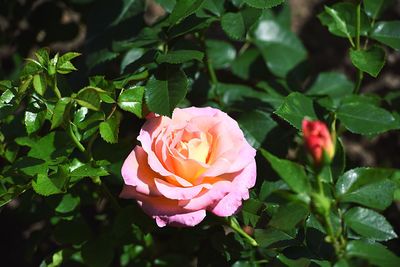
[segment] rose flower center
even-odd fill
[[[200,134],[194,134],[199,136],[195,137],[193,133],[188,134],[184,134],[183,139],[176,145],[175,149],[184,157],[188,159],[192,159],[202,163],[207,163],[207,159],[210,151],[210,146],[209,142],[205,133],[201,132]],[[191,134],[193,136],[187,136]]]

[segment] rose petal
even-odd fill
[[[217,203],[214,207],[210,209],[211,212],[218,216],[220,216],[225,217],[230,216],[238,211],[242,205],[242,196],[240,192],[231,192],[228,194]]]
[[[177,200],[173,200],[167,199],[163,197],[153,197],[144,195],[136,192],[135,187],[131,186],[124,185],[123,189],[119,197],[126,198],[131,198],[136,199],[138,203],[147,214],[155,219],[158,226],[162,227],[166,225],[170,225],[182,227],[189,226],[194,226],[201,222],[206,215],[206,210],[199,210],[193,211],[187,210],[179,206]]]
[[[199,209],[203,209],[214,205],[217,201],[221,200],[229,194],[229,193],[234,192],[238,196],[230,196],[230,198],[234,197],[235,200],[239,195],[241,199],[248,199],[248,192],[249,188],[253,187],[255,183],[256,179],[256,163],[253,158],[253,161],[241,171],[237,173],[229,174],[225,174],[220,177],[221,181],[215,182],[212,186],[212,188],[196,197],[192,199],[185,201],[180,201],[179,204],[186,209],[194,210]]]
[[[133,151],[129,154],[122,167],[121,173],[124,180],[125,184],[135,186],[137,191],[144,194],[160,195],[154,183],[154,177],[160,177],[160,175],[156,173],[151,170],[147,163],[147,155],[144,150],[140,146],[136,146]]]
[[[178,200],[182,200],[191,199],[198,195],[201,192],[203,188],[209,188],[212,186],[209,184],[202,184],[197,186],[182,188],[184,187],[178,187],[172,184],[160,179],[155,179],[154,181],[157,188],[160,193],[167,198],[172,199]]]

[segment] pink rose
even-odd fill
[[[256,176],[255,149],[250,146],[244,137],[236,121],[220,110],[208,107],[204,108],[191,107],[182,109],[176,108],[171,118],[156,115],[149,118],[142,128],[137,139],[141,142],[142,146],[136,146],[125,161],[122,168],[122,174],[125,184],[120,196],[124,198],[134,198],[146,213],[154,218],[158,226],[162,227],[166,225],[179,226],[195,226],[204,219],[207,210],[219,216],[229,216],[235,213],[241,207],[242,201],[249,198],[249,188],[254,187]]]

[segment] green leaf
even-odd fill
[[[78,196],[74,196],[70,194],[65,194],[55,209],[56,212],[63,213],[68,213],[72,211],[79,205],[80,201],[80,197]]]
[[[378,243],[368,243],[364,241],[354,240],[348,243],[346,247],[347,256],[351,257],[355,257],[362,258],[369,261],[371,264],[382,267],[395,267],[400,266],[400,259],[394,253],[390,251],[384,246]]]
[[[368,16],[375,20],[375,19],[379,18],[383,11],[393,3],[393,0],[364,0],[363,2],[365,11]]]
[[[360,204],[375,209],[383,210],[391,204],[393,197],[393,193],[395,189],[394,183],[389,179],[393,173],[393,170],[387,169],[365,168],[358,168],[348,171],[339,178],[336,184],[336,193],[340,202],[351,202]]]
[[[56,104],[53,110],[53,113],[51,121],[51,129],[57,128],[59,126],[65,121],[69,110],[67,109],[67,105],[71,102],[71,98],[67,97],[62,97],[64,98],[59,99]]]
[[[280,254],[276,256],[278,260],[284,264],[288,267],[308,267],[310,264],[310,260],[306,258],[300,258],[292,259],[287,257],[283,254]]]
[[[210,39],[206,41],[206,46],[208,58],[209,63],[216,69],[220,69],[229,67],[235,58],[236,56],[236,50],[230,43],[222,41]]]
[[[262,13],[262,10],[250,7],[246,7],[235,13],[230,12],[223,15],[221,19],[221,26],[224,31],[228,36],[234,40],[244,40],[249,29],[255,24]]]
[[[259,245],[259,246],[263,248],[268,247],[271,245],[280,241],[291,240],[295,238],[296,237],[296,233],[292,234],[289,234],[283,231],[276,229],[272,227],[269,227],[265,229],[255,229],[254,234],[255,239]]]
[[[135,87],[134,87],[124,91],[119,95],[118,100],[118,104],[120,108],[126,111],[134,113],[137,117],[142,118],[142,105],[144,92],[145,88],[141,86],[137,86]]]
[[[360,207],[354,207],[345,213],[344,218],[347,225],[357,233],[366,238],[381,241],[386,241],[392,239],[397,238],[397,236],[389,222],[380,214],[372,210]]]
[[[370,37],[380,42],[393,48],[394,49],[399,50],[400,48],[400,21],[382,21],[375,24],[371,32]]]
[[[35,53],[36,58],[37,58],[39,63],[43,66],[47,66],[48,65],[50,60],[49,55],[48,49],[46,48],[42,48],[38,50]]]
[[[131,49],[126,53],[121,61],[121,66],[120,64],[121,72],[124,72],[125,68],[130,64],[136,61],[141,58],[144,54],[145,53],[145,49],[141,48],[137,48],[135,47]]]
[[[355,27],[356,23],[356,7],[353,3],[347,2],[340,2],[335,4],[330,7],[325,7],[325,11],[319,14],[318,17],[322,24],[328,27],[328,30],[333,34],[342,37],[347,37],[354,47],[354,44],[350,37],[355,37],[356,31]],[[364,12],[361,12],[360,25],[360,33],[363,35],[367,35],[370,27],[369,19]]]
[[[77,70],[74,66],[70,61],[71,60],[81,55],[80,53],[73,52],[69,52],[58,58],[56,69],[57,67],[57,72],[61,74],[67,74],[73,71]]]
[[[87,163],[76,168],[71,171],[70,176],[72,177],[71,182],[74,182],[80,179],[81,178],[86,177],[105,176],[109,175],[108,171],[106,170],[102,167],[97,166],[93,166],[93,164]]]
[[[279,230],[288,231],[295,228],[297,224],[307,216],[309,212],[307,207],[301,204],[292,202],[286,205],[280,206],[278,210],[269,222],[269,226],[271,226]]]
[[[195,15],[192,15],[182,21],[182,23],[172,26],[168,32],[168,37],[171,39],[190,33],[198,32],[209,27],[211,23],[215,21],[217,19],[213,18],[200,18]]]
[[[258,214],[260,210],[264,205],[263,202],[261,202],[255,199],[250,199],[245,202],[244,202],[242,210],[241,209],[244,224],[247,225],[251,224],[252,226],[256,225],[260,217]]]
[[[286,0],[243,0],[244,2],[250,6],[257,8],[261,8],[262,9],[267,8],[271,8],[281,4]]]
[[[257,24],[252,27],[251,36],[255,45],[258,47],[268,67],[272,73],[280,77],[285,77],[289,72],[291,70],[307,57],[307,52],[303,45],[297,36],[288,29],[273,20],[267,19],[261,19]]]
[[[280,190],[289,190],[288,186],[287,185],[284,181],[280,180],[272,182],[268,181],[263,181],[260,191],[259,195],[259,199],[262,201],[264,201],[274,192]]]
[[[33,78],[33,86],[35,90],[39,95],[43,96],[46,90],[47,86],[46,77],[45,78],[43,74],[35,74]]]
[[[377,46],[373,46],[367,50],[356,50],[350,49],[350,57],[353,64],[355,66],[359,69],[369,74],[374,77],[377,77],[379,73],[385,64],[385,59],[386,57],[385,52],[382,48]]]
[[[251,146],[257,149],[261,146],[267,135],[271,130],[277,126],[277,123],[271,118],[269,114],[258,110],[254,110],[256,111],[245,112],[240,115],[237,120],[241,128],[242,129],[247,140]]]
[[[302,120],[306,117],[313,119],[317,119],[317,115],[315,113],[313,105],[313,101],[309,98],[302,94],[297,92],[293,92],[286,97],[284,102],[274,113],[279,116],[298,129],[301,130],[301,126]]]
[[[31,176],[35,176],[39,174],[46,174],[47,176],[48,165],[44,160],[31,157],[27,156],[29,157],[22,157],[18,158],[16,162],[13,164],[13,168],[18,172]]]
[[[204,0],[187,0],[185,1],[178,1],[174,7],[168,19],[168,22],[172,25],[176,24],[197,11],[201,6],[203,4]]]
[[[262,64],[266,65],[263,63],[260,52],[255,48],[249,48],[241,54],[238,55],[231,65],[231,69],[232,73],[243,79],[248,80],[251,75],[253,77],[257,74],[254,70],[256,65],[257,66],[261,66],[256,64],[258,63],[260,58],[261,58]],[[260,75],[261,77],[265,73],[262,68],[257,68],[256,70],[261,72]]]
[[[245,37],[246,31],[245,24],[241,13],[240,12],[238,13],[227,13],[222,16],[221,21],[221,26],[222,28],[229,37],[235,40],[241,40]]]
[[[106,142],[111,143],[118,143],[119,125],[121,120],[122,114],[117,111],[115,111],[112,116],[103,122],[101,122],[99,127],[101,136]]]
[[[58,172],[49,176],[46,174],[38,174],[37,179],[32,181],[32,186],[36,193],[45,196],[62,193],[64,192],[64,186],[66,181],[68,177],[68,170],[63,167],[59,167]]]
[[[278,174],[289,186],[292,190],[300,194],[307,194],[311,191],[311,187],[309,181],[309,179],[306,174],[304,168],[300,165],[291,161],[278,158],[261,148],[262,155],[270,162],[271,166]]]
[[[145,95],[146,102],[150,110],[158,114],[170,116],[173,110],[180,101],[185,97],[187,90],[188,82],[185,73],[177,68],[171,66],[167,66],[156,73],[149,80],[146,86]]]
[[[78,103],[80,105],[89,109],[91,109],[97,111],[100,109],[101,101],[99,94],[99,92],[93,87],[85,87],[79,91],[75,99]]]
[[[352,93],[354,85],[344,74],[336,72],[323,72],[318,75],[316,80],[308,90],[306,95],[327,95],[333,98],[339,98]]]
[[[31,134],[39,130],[43,124],[45,120],[46,114],[47,112],[46,107],[42,106],[39,105],[38,102],[32,102],[25,113],[24,120],[25,126],[28,134]]]
[[[190,61],[196,60],[200,62],[202,62],[203,57],[205,53],[195,50],[177,50],[175,51],[170,51],[166,54],[158,54],[157,58],[156,59],[157,63],[161,64],[162,63],[179,64]]]
[[[201,7],[201,8],[197,13],[196,11],[196,16],[201,17],[209,17],[210,15],[210,13],[218,17],[221,17],[225,10],[224,5],[224,1],[214,0],[205,0]]]
[[[131,0],[123,0],[122,3],[121,9],[119,13],[117,18],[111,23],[111,26],[115,26],[128,19],[142,12],[144,12],[145,6],[144,8],[144,3],[143,1]]]
[[[354,102],[349,102],[340,106],[337,112],[337,117],[350,132],[361,134],[375,134],[387,131],[392,129],[399,128],[398,124],[395,119],[390,112],[384,109],[368,103]]]
[[[44,160],[50,162],[60,157],[67,156],[71,151],[71,141],[69,137],[63,132],[56,131],[52,131],[34,142],[31,143],[31,149],[28,153],[28,156]]]
[[[347,23],[346,22],[344,17],[343,19],[344,14],[340,13],[339,11],[334,9],[327,6],[325,6],[325,12],[331,16],[334,22],[334,24],[330,24],[327,26],[331,28],[329,29],[334,32],[334,29],[338,31],[345,36],[349,38],[350,42],[353,46],[352,38],[350,33],[347,27]]]
[[[119,53],[109,51],[108,49],[103,49],[92,53],[87,56],[87,60],[86,61],[89,68],[90,69],[100,64],[114,59],[119,56]]]

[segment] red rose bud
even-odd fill
[[[333,141],[330,133],[327,127],[323,122],[319,121],[311,121],[303,118],[302,125],[303,136],[306,148],[313,159],[315,165],[320,165],[323,161],[327,160],[329,162],[331,161],[334,155],[335,150]]]

